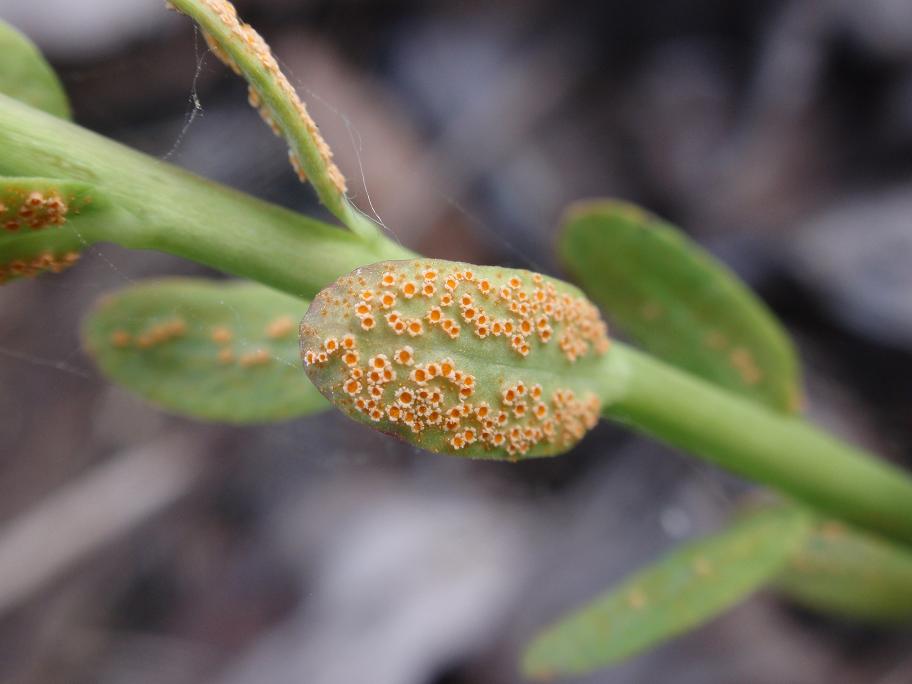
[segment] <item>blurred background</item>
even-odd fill
[[[0,297],[0,682],[24,683],[184,684],[513,684],[518,648],[536,629],[686,538],[720,527],[748,488],[743,482],[611,425],[602,425],[567,457],[517,465],[474,463],[416,451],[331,413],[278,425],[243,429],[199,424],[163,414],[103,380],[78,347],[78,320],[98,296],[147,276],[211,273],[170,256],[102,247],[64,275],[3,286]],[[331,144],[359,204],[407,246],[432,256],[561,272],[551,250],[562,208],[577,198],[617,195],[642,204],[681,226],[746,278],[786,322],[801,348],[812,419],[852,441],[912,468],[912,0],[708,0],[472,1],[248,0],[238,9],[270,42]],[[79,123],[138,149],[281,204],[322,216],[310,189],[298,183],[277,140],[247,105],[244,85],[214,58],[188,20],[149,0],[0,0],[0,15],[35,39],[62,75]],[[912,631],[875,629],[813,616],[763,592],[705,628],[583,682],[904,684],[912,681]]]

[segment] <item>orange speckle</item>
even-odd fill
[[[112,345],[116,348],[123,349],[129,347],[132,341],[132,336],[127,331],[120,329],[122,330],[115,330],[111,335],[110,340]]]
[[[221,345],[230,343],[233,337],[230,329],[224,326],[219,326],[212,329],[211,338],[215,343]]]
[[[293,332],[295,328],[294,322],[291,316],[282,316],[270,322],[266,329],[267,336],[271,339],[279,339],[287,336]]]
[[[267,365],[272,361],[272,358],[266,349],[258,349],[251,352],[246,353],[239,358],[240,365],[244,367],[251,367]]]

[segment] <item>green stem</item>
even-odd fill
[[[254,198],[144,155],[89,131],[0,95],[0,175],[46,177],[81,181],[92,185],[112,209],[91,226],[79,229],[79,243],[112,242],[135,249],[151,249],[175,254],[235,275],[249,278],[298,296],[311,297],[329,282],[361,265],[385,259],[411,259],[415,254],[384,238],[367,241],[357,235]],[[73,244],[75,239],[66,226],[59,231],[61,243]]]
[[[382,237],[367,240],[203,179],[0,95],[0,175],[43,177],[82,181],[97,189],[102,208],[96,222],[80,219],[78,234],[64,226],[55,233],[0,239],[0,257],[48,235],[70,246],[109,240],[128,247],[166,251],[297,295],[311,297],[333,280],[357,267],[382,260],[411,258],[416,255]],[[796,418],[784,417],[617,343],[606,358],[601,390],[607,415],[738,473],[774,487],[824,511],[906,542],[912,542],[912,483],[899,470],[836,441]]]
[[[873,456],[835,440],[799,418],[774,413],[763,406],[730,393],[624,345],[616,344],[606,357],[605,391],[610,397],[603,414],[743,476],[764,483],[814,507],[906,543],[912,542],[912,479],[901,470]]]

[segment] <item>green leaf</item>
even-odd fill
[[[56,116],[67,119],[71,117],[69,102],[55,73],[32,42],[8,24],[0,20],[0,92]]]
[[[894,543],[836,521],[825,521],[817,524],[801,549],[794,554],[785,570],[776,580],[775,585],[783,594],[798,603],[820,612],[869,621],[912,621],[912,549]]]
[[[88,184],[44,178],[20,178],[0,177],[0,283],[20,277],[34,276],[47,271],[58,272],[71,265],[78,259],[79,253],[95,236],[96,229],[101,225],[114,221],[115,211],[101,194]]]
[[[380,236],[378,226],[355,208],[346,198],[346,181],[333,160],[333,155],[306,107],[283,72],[268,45],[252,26],[240,20],[233,5],[226,0],[170,0],[169,4],[198,23],[212,52],[249,84],[249,100],[276,134],[284,137],[290,148],[290,160],[302,182],[310,181],[324,205],[341,221],[361,237],[372,240]]]
[[[522,669],[527,676],[543,679],[559,676],[584,674],[615,663],[708,621],[760,587],[778,572],[803,539],[809,528],[809,518],[796,509],[763,510],[740,521],[722,533],[688,544],[656,563],[634,574],[589,604],[541,632],[528,647],[523,656]]]
[[[302,356],[310,379],[333,404],[354,419],[429,450],[478,458],[507,459],[558,454],[572,447],[598,419],[601,398],[597,394],[608,381],[602,357],[611,355],[606,330],[596,308],[571,285],[527,271],[434,260],[386,261],[362,267],[319,293],[301,323]]]
[[[102,298],[83,323],[83,344],[107,377],[166,410],[196,418],[233,423],[271,422],[306,415],[328,408],[325,401],[300,372],[295,324],[307,302],[252,283],[176,278],[143,282]]]
[[[674,227],[635,206],[619,201],[605,200],[574,204],[566,215],[558,249],[566,266],[590,297],[647,350],[663,360],[724,387],[788,412],[798,411],[802,402],[797,357],[787,334],[763,303],[728,269]]]

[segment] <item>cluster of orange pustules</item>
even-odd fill
[[[484,401],[472,402],[477,390],[477,379],[447,356],[426,354],[421,364],[412,345],[402,344],[364,359],[357,338],[386,326],[396,335],[424,350],[421,338],[438,328],[451,340],[467,333],[489,345],[504,344],[522,359],[555,343],[570,363],[589,353],[603,354],[609,347],[608,332],[595,307],[584,298],[562,293],[538,274],[529,274],[529,285],[515,274],[495,283],[462,266],[443,274],[431,264],[419,264],[414,267],[392,267],[381,275],[378,289],[369,288],[363,276],[351,277],[352,298],[329,298],[329,304],[341,306],[344,317],[354,319],[362,332],[323,339],[319,348],[305,349],[302,360],[309,367],[341,362],[344,378],[339,389],[354,409],[376,423],[385,420],[406,425],[417,436],[427,429],[440,429],[449,433],[448,443],[455,451],[476,443],[519,457],[543,442],[560,445],[576,443],[597,421],[601,405],[594,393],[578,398],[571,389],[556,389],[547,397],[540,385],[516,379],[498,388],[499,398],[493,405]],[[422,316],[407,316],[395,307],[400,299],[424,302]]]

